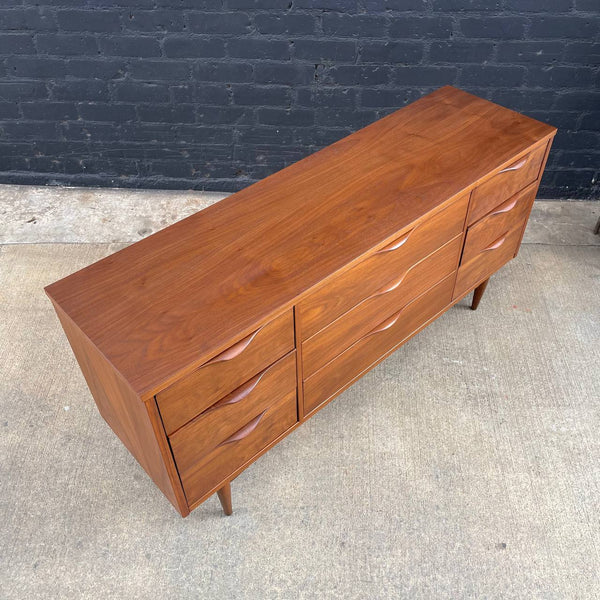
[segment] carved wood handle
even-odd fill
[[[253,432],[267,411],[265,410],[246,425],[228,438],[219,444],[218,448],[219,447],[242,440]]]
[[[396,240],[389,245],[376,252],[379,253],[383,253],[393,251],[399,248],[404,245],[407,241],[410,235],[413,233],[414,229],[412,229],[402,237]]]
[[[254,339],[263,328],[263,326],[221,353],[209,360],[204,366],[224,361],[230,360],[238,356],[251,344]]]
[[[505,234],[499,238],[487,247],[482,250],[482,252],[490,251],[498,248],[503,245],[506,239],[507,235],[508,234]]]
[[[508,212],[513,209],[516,205],[518,201],[519,200],[516,196],[513,200],[509,200],[503,204],[499,206],[497,210],[493,212],[492,211],[492,215],[496,215]]]
[[[518,162],[500,171],[499,172],[499,173],[503,173],[517,170],[521,168],[527,163],[529,157],[525,157]]]
[[[407,271],[395,282],[391,284],[384,288],[377,291],[364,300],[369,300],[378,296],[386,294],[393,291],[399,287],[409,271]]]
[[[371,336],[385,331],[389,329],[394,326],[399,319],[404,308],[390,317],[385,321],[362,337],[361,340],[363,340]]]
[[[270,370],[271,366],[266,369],[223,398],[204,412],[208,412],[219,408],[237,403],[246,398],[257,386],[266,373]]]

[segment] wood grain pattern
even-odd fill
[[[369,331],[379,323],[453,272],[462,247],[462,235],[458,235],[444,246],[423,259],[394,281],[388,282],[382,288],[359,303],[352,309],[334,321],[302,344],[304,360],[304,378],[308,377]],[[356,288],[362,289],[362,281],[358,280],[354,284]]]
[[[496,207],[487,215],[468,228],[462,259],[464,264],[480,253],[482,249],[487,247],[502,235],[518,225],[523,225],[532,206],[539,183],[535,182]]]
[[[244,338],[202,366],[194,372],[157,395],[157,400],[166,431],[170,434],[260,371],[294,348],[294,331],[292,310],[285,313]]]
[[[280,398],[296,391],[296,372],[295,353],[292,352],[254,377],[248,382],[222,399],[169,437],[172,450],[178,464],[188,464],[203,456],[227,439]]]
[[[415,330],[445,308],[451,301],[454,279],[454,273],[413,301],[370,331],[305,381],[305,405],[308,411],[313,410],[337,393],[350,381],[354,380],[356,376],[364,372],[383,355],[392,348],[396,347]]]
[[[546,148],[546,142],[538,147],[527,156],[517,160],[507,167],[500,169],[495,176],[478,186],[472,193],[468,221],[470,225],[528,185],[538,179]]]
[[[313,335],[335,319],[370,295],[376,294],[385,286],[407,274],[416,263],[462,232],[469,200],[467,193],[461,196],[448,207],[416,225],[389,244],[375,252],[356,266],[327,280],[324,285],[308,296],[298,304],[297,311],[305,339]]]
[[[141,398],[148,399],[254,330],[285,308],[290,307],[312,288],[334,272],[349,268],[367,254],[391,242],[398,234],[429,212],[526,154],[532,146],[556,133],[554,128],[451,87],[444,87],[333,145],[196,214],[48,287],[46,292],[78,326]]]
[[[237,432],[222,442],[213,450],[202,457],[188,456],[177,457],[177,463],[188,501],[192,504],[198,499],[218,485],[236,469],[251,460],[273,441],[297,423],[296,400],[296,394],[293,392],[282,398],[254,418]]]

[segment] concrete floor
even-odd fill
[[[588,599],[600,597],[600,239],[591,232],[600,212],[600,202],[537,202],[520,256],[493,278],[479,310],[473,313],[461,302],[247,470],[233,483],[234,516],[224,518],[214,497],[184,520],[179,517],[100,418],[42,287],[47,284],[223,196],[215,194],[0,186],[0,377],[2,510],[0,597],[81,599],[294,598],[499,598]]]

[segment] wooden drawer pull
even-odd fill
[[[505,234],[499,238],[487,247],[482,250],[482,252],[484,252],[494,250],[502,246],[506,239],[507,235],[508,234]]]
[[[410,235],[414,232],[416,228],[411,230],[399,239],[394,241],[389,245],[376,252],[378,253],[384,253],[396,250],[402,246],[407,242]]]
[[[262,327],[257,330],[235,344],[221,353],[214,357],[203,365],[204,366],[216,363],[230,360],[240,355],[247,348],[262,329]]]
[[[370,336],[379,333],[383,332],[389,329],[394,326],[399,319],[401,315],[402,310],[396,313],[389,318],[374,329],[360,339],[365,339]]]
[[[519,199],[518,196],[513,199],[506,202],[498,207],[498,209],[492,212],[492,215],[496,215],[509,212],[511,210],[515,207]]]
[[[256,387],[267,372],[269,371],[271,367],[269,367],[261,372],[241,386],[206,410],[205,413],[226,406],[238,403],[249,395]]]
[[[398,288],[407,275],[408,271],[406,271],[397,281],[393,283],[388,285],[382,289],[376,292],[367,298],[366,297],[365,301],[391,292]]]
[[[218,448],[219,447],[242,440],[253,432],[267,411],[265,410],[246,425],[228,438],[219,444]]]
[[[525,157],[518,162],[500,171],[499,170],[499,174],[502,173],[519,170],[521,168],[527,163],[529,157]]]

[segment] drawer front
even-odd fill
[[[169,435],[212,405],[294,348],[294,328],[292,311],[290,310],[255,331],[206,363],[194,372],[157,395],[157,401],[166,431]]]
[[[303,338],[307,339],[329,323],[366,298],[374,294],[383,286],[402,275],[413,265],[462,232],[468,203],[468,195],[464,195],[438,214],[421,223],[389,245],[375,253],[348,271],[332,278],[321,288],[299,303],[297,308]]]
[[[462,235],[460,235],[412,267],[402,277],[390,282],[306,341],[302,344],[304,379],[323,366],[364,335],[373,329],[377,324],[452,273],[456,268],[462,245]]]
[[[467,263],[461,265],[458,271],[454,295],[454,299],[458,298],[465,294],[472,289],[478,284],[495,272],[507,262],[515,256],[519,246],[523,225],[519,226],[497,238],[494,242],[482,250]]]
[[[297,420],[296,393],[292,392],[275,403],[251,420],[207,454],[196,457],[180,448],[174,455],[188,503],[192,504],[211,491],[239,468],[245,465],[266,447],[293,426]]]
[[[454,273],[435,286],[373,329],[330,362],[307,379],[304,383],[304,398],[305,414],[327,401],[333,395],[366,371],[379,359],[403,341],[450,304],[455,277]]]
[[[468,221],[469,225],[473,223],[531,183],[537,180],[546,150],[546,146],[544,145],[500,171],[490,179],[473,190],[471,200]]]
[[[277,400],[296,391],[296,357],[294,351],[267,368],[222,399],[170,436],[169,440],[178,465],[188,468],[197,460],[212,450],[261,413]]]
[[[505,233],[516,226],[524,224],[533,203],[538,186],[534,183],[495,208],[486,216],[468,228],[463,254],[461,262],[465,264]]]

